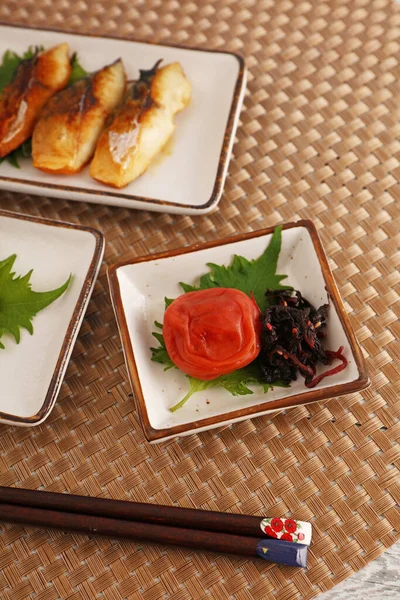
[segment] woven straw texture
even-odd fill
[[[6,525],[0,526],[0,598],[16,600],[171,599],[306,600],[332,587],[384,552],[399,536],[399,404],[400,374],[399,319],[400,139],[400,13],[390,0],[334,0],[327,2],[300,0],[196,0],[82,1],[9,0],[0,4],[0,20],[148,40],[232,50],[244,54],[249,68],[248,88],[223,198],[217,211],[205,217],[172,216],[5,193],[0,193],[1,208],[94,226],[105,233],[107,244],[105,259],[56,407],[46,423],[34,429],[0,428],[0,484],[225,511],[274,516],[291,515],[314,522],[315,534],[307,571],[269,565],[265,562],[44,531]],[[121,347],[107,289],[106,263],[253,230],[299,218],[311,218],[317,224],[353,326],[366,354],[372,385],[369,390],[309,407],[296,408],[271,419],[261,418],[152,447],[144,439],[128,385]]]

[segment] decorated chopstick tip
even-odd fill
[[[274,518],[264,518],[260,523],[261,530],[267,537],[284,541],[298,543],[309,546],[311,542],[312,532],[312,523],[295,520],[290,518],[288,519],[272,517]]]

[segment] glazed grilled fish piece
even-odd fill
[[[123,103],[116,113],[110,125],[105,129],[100,137],[90,169],[90,174],[94,179],[117,188],[122,188],[141,175],[147,168],[156,155],[162,150],[174,130],[174,115],[190,103],[191,87],[179,63],[172,63],[158,70],[159,61],[150,71],[141,71],[140,79],[136,81],[126,95]]]
[[[18,67],[12,80],[3,90],[0,94],[0,157],[5,156],[26,141],[32,134],[34,126],[43,107],[54,94],[66,86],[70,76],[71,68],[69,57],[69,47],[66,42],[48,50],[38,53],[31,59],[23,60]]]
[[[126,77],[121,59],[76,82],[52,98],[43,111],[34,131],[32,139],[32,148],[33,164],[36,168],[53,173],[69,174],[79,172],[91,158],[93,154],[100,134],[107,118],[122,100],[126,85]]]

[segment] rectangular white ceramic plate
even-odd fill
[[[111,267],[109,275],[114,305],[117,315],[132,385],[147,438],[151,441],[162,441],[177,434],[182,435],[265,414],[274,410],[346,393],[365,387],[368,383],[361,351],[351,329],[316,231],[311,222],[286,225],[282,232],[282,243],[277,272],[287,274],[288,278],[282,282],[297,289],[316,306],[327,303],[327,289],[331,298],[328,333],[325,347],[334,350],[344,345],[344,353],[348,360],[348,367],[343,371],[322,381],[317,387],[311,390],[305,387],[301,377],[288,388],[277,387],[265,395],[259,386],[253,395],[234,397],[222,388],[213,388],[196,394],[180,409],[173,413],[168,409],[185,396],[189,388],[185,375],[176,369],[163,372],[163,366],[150,360],[150,346],[158,346],[152,335],[155,320],[162,322],[164,310],[164,297],[173,298],[183,293],[178,282],[195,283],[207,270],[206,264],[210,262],[229,265],[235,253],[251,260],[261,255],[270,241],[271,233],[255,232],[238,241],[234,237],[204,249],[193,247],[170,253],[168,257],[142,258],[134,263]]]
[[[55,402],[100,266],[104,250],[104,239],[101,233],[93,229],[0,211],[0,261],[13,254],[18,255],[13,270],[18,275],[24,275],[33,268],[31,280],[33,290],[41,292],[55,289],[64,283],[72,272],[73,278],[67,291],[52,304],[35,316],[33,320],[34,334],[30,335],[27,330],[21,329],[21,340],[18,346],[10,335],[1,337],[6,349],[0,349],[0,422],[23,426],[37,425],[47,417]]]
[[[94,71],[122,56],[128,79],[137,79],[140,69],[148,69],[161,57],[165,64],[176,61],[181,63],[192,86],[192,100],[190,105],[176,117],[176,130],[165,152],[160,155],[142,176],[121,191],[103,185],[91,178],[87,168],[77,175],[50,175],[33,168],[30,159],[23,160],[19,171],[7,163],[0,164],[0,188],[22,193],[43,194],[70,200],[85,201],[147,210],[187,214],[204,214],[214,209],[220,200],[225,179],[245,88],[245,71],[243,59],[239,56],[231,53],[141,43],[127,40],[79,35],[61,32],[30,29],[0,25],[0,56],[8,49],[21,53],[30,45],[42,45],[47,48],[63,42],[68,42],[72,51],[78,53],[81,62],[87,71]]]

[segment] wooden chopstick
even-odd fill
[[[0,502],[0,521],[51,529],[59,529],[69,532],[74,532],[92,535],[100,535],[161,544],[170,544],[187,548],[219,553],[262,558],[268,561],[291,566],[306,567],[308,546],[273,539],[259,539],[250,537],[153,524],[84,514],[50,510]]]
[[[268,518],[238,514],[222,513],[211,511],[156,505],[126,501],[81,496],[16,488],[0,487],[0,503],[6,503],[66,512],[93,515],[140,522],[215,532],[219,532],[259,538],[272,537],[268,533],[271,529]],[[278,539],[290,530],[292,538],[298,540],[301,544],[309,545],[311,540],[311,523],[289,519],[281,522],[282,531],[274,531],[274,536]],[[284,522],[289,529],[285,530]]]

